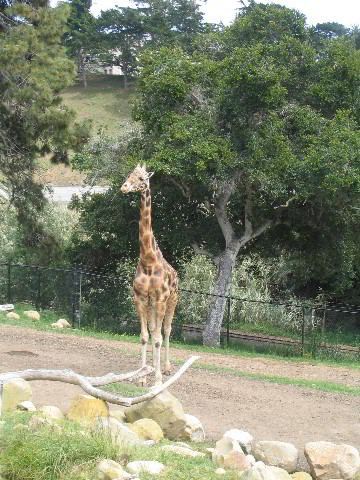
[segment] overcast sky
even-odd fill
[[[340,23],[346,26],[360,25],[360,0],[279,0],[274,2],[264,0],[263,3],[277,3],[291,8],[295,8],[306,15],[308,24],[314,24],[328,21],[332,21]],[[222,21],[224,24],[228,24],[234,19],[236,9],[240,4],[238,0],[208,0],[206,5],[199,1],[198,3],[202,5],[201,9],[205,14],[205,21],[212,22],[218,22]],[[106,10],[116,5],[123,6],[133,5],[127,0],[93,0],[93,4],[92,13],[97,16],[101,10]]]
[[[262,3],[277,3],[291,8],[295,8],[306,15],[308,24],[313,26],[317,23],[330,22],[337,22],[349,27],[356,25],[360,25],[360,0],[279,0],[275,1],[269,0],[262,0]],[[198,3],[205,16],[205,21],[216,23],[223,22],[226,26],[234,19],[236,11],[240,4],[238,0],[208,0],[206,4],[199,0]],[[101,11],[117,6],[135,6],[128,0],[93,0],[92,12],[96,17]],[[58,0],[51,0],[51,5],[55,5]]]

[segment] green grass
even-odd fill
[[[70,421],[64,421],[60,424],[62,428],[62,432],[45,427],[35,430],[25,429],[32,414],[20,414],[8,414],[2,417],[5,423],[0,438],[0,456],[1,474],[4,478],[14,480],[78,480],[86,478],[97,478],[96,469],[96,463],[101,459],[106,458],[114,460],[125,466],[127,462],[138,460],[156,460],[164,464],[166,468],[160,478],[167,480],[216,480],[218,476],[215,472],[215,468],[208,455],[200,458],[191,458],[174,454],[161,450],[159,445],[152,447],[132,447],[121,445],[113,446],[107,436],[86,431]],[[239,477],[237,472],[228,471],[223,477],[228,480],[234,480]],[[193,448],[200,451],[204,451],[208,444],[194,444]],[[154,477],[141,473],[141,479],[146,480]],[[22,429],[16,426],[23,424]]]
[[[354,387],[331,382],[314,380],[298,379],[291,378],[272,375],[241,371],[233,368],[206,364],[196,363],[193,368],[219,373],[224,373],[239,377],[248,378],[254,380],[261,380],[273,383],[287,385],[293,385],[318,390],[335,393],[349,394],[355,396],[360,396],[360,387]]]
[[[78,81],[73,85],[62,92],[61,96],[65,105],[76,112],[76,122],[91,121],[92,127],[92,137],[96,137],[100,129],[105,130],[111,136],[116,136],[122,129],[124,124],[130,121],[132,108],[131,103],[134,92],[134,87],[131,83],[125,91],[123,84],[123,78],[120,76],[114,76],[98,74],[88,76],[88,87],[84,89],[82,82]],[[38,181],[43,184],[64,185],[84,185],[85,175],[70,167],[62,164],[54,165],[50,162],[50,156],[46,156],[39,159],[37,171],[35,176]]]
[[[88,82],[88,88],[84,88],[82,82],[77,82],[62,93],[62,97],[65,105],[73,109],[76,113],[78,121],[91,120],[93,125],[93,135],[96,135],[99,128],[105,127],[110,135],[115,135],[121,131],[123,122],[128,122],[131,118],[131,100],[134,95],[134,87],[131,85],[125,90],[123,86],[123,80],[121,76],[99,75],[89,75]]]

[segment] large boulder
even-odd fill
[[[285,470],[290,473],[296,472],[296,470],[298,459],[298,451],[295,446],[289,443],[274,441],[261,441],[256,443],[253,449],[253,455],[257,461],[261,461],[270,466],[274,466]]]
[[[3,410],[5,412],[11,412],[17,410],[17,405],[22,402],[32,400],[32,390],[29,382],[21,378],[15,378],[9,380],[4,383],[4,392],[3,403],[4,401]]]
[[[121,422],[111,417],[99,417],[93,426],[94,432],[99,432],[108,436],[114,445],[122,445],[126,444],[131,445],[142,445],[143,441],[137,434]]]
[[[348,480],[353,479],[360,468],[360,456],[358,450],[350,445],[342,444],[338,445],[330,442],[321,441],[319,442],[310,442],[305,445],[304,453],[311,469],[312,476],[317,480],[343,479]]]
[[[162,450],[170,452],[179,455],[193,457],[204,457],[206,453],[196,451],[191,449],[190,447],[187,447],[179,445],[167,445],[160,447]]]
[[[292,480],[290,475],[287,471],[277,467],[265,465],[263,462],[257,462],[256,464],[242,473],[240,477],[241,480]]]
[[[238,442],[228,437],[224,437],[216,443],[216,447],[212,453],[212,460],[214,464],[220,467],[238,470],[244,470],[248,469],[251,465],[250,461],[242,450]]]
[[[20,320],[20,315],[14,312],[10,312],[6,314],[6,317],[11,320]]]
[[[184,429],[179,438],[183,440],[195,442],[201,442],[205,441],[205,434],[204,429],[201,423],[197,417],[187,414],[185,414],[185,419],[186,423]]]
[[[117,479],[117,480],[129,478],[133,478],[133,475],[125,471],[120,464],[110,459],[103,459],[97,464],[97,468],[98,476],[99,480],[110,480]]]
[[[40,412],[41,416],[45,418],[54,420],[59,421],[61,421],[65,419],[65,415],[63,413],[58,407],[54,406],[43,406],[39,408],[38,412]]]
[[[126,467],[129,471],[130,472],[134,474],[146,473],[152,475],[157,475],[161,473],[162,473],[165,468],[165,466],[161,463],[157,461],[132,461],[134,462],[129,462],[126,466]]]
[[[24,315],[30,319],[34,321],[39,321],[40,319],[40,313],[34,310],[26,310],[28,311],[24,311]]]
[[[20,402],[17,406],[17,410],[24,411],[35,412],[36,410],[36,408],[34,404],[30,401],[22,401],[24,402]]]
[[[310,474],[306,472],[295,472],[290,475],[293,480],[313,480]]]
[[[153,440],[157,442],[161,441],[164,437],[163,431],[159,425],[154,420],[150,419],[139,419],[132,424],[128,424],[127,427],[133,431],[141,438],[145,440]]]
[[[242,430],[236,429],[232,429],[226,432],[225,432],[224,436],[226,436],[238,442],[244,452],[245,453],[250,454],[252,450],[253,444],[253,437],[247,432]]]
[[[69,419],[83,425],[90,425],[97,421],[97,417],[108,417],[109,411],[108,404],[104,400],[98,399],[89,395],[80,394],[74,397],[71,403],[67,414]]]
[[[163,391],[163,392],[151,399],[128,408],[124,412],[128,423],[132,423],[142,418],[148,418],[156,421],[164,433],[165,437],[171,440],[175,440],[180,437],[180,436],[184,430],[186,423],[184,411],[180,401],[166,390]]]

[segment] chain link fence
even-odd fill
[[[360,305],[351,305],[328,302],[320,305],[308,302],[300,303],[293,301],[263,301],[226,295],[224,299],[226,303],[225,313],[221,334],[221,345],[242,348],[259,353],[270,352],[288,356],[329,357],[335,360],[346,359],[360,360]],[[127,277],[89,273],[80,268],[64,269],[7,263],[3,262],[0,266],[0,303],[29,303],[37,309],[51,309],[70,320],[73,326],[79,328],[88,328],[115,333],[140,334],[140,327],[132,301],[131,282]],[[181,288],[179,302],[173,324],[172,339],[188,343],[201,343],[203,329],[205,325],[210,304],[215,294]]]

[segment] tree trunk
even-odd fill
[[[125,91],[126,90],[128,85],[128,66],[126,62],[124,62],[123,67],[124,86]]]
[[[85,57],[82,49],[80,49],[79,54],[79,68],[80,72],[79,72],[83,82],[85,90],[87,87],[87,78],[86,74]]]
[[[230,293],[232,282],[232,274],[239,248],[228,248],[219,255],[217,275],[214,287],[214,296],[211,302],[207,322],[203,334],[203,345],[214,347],[220,346],[220,332],[226,306],[227,299],[224,297]]]

